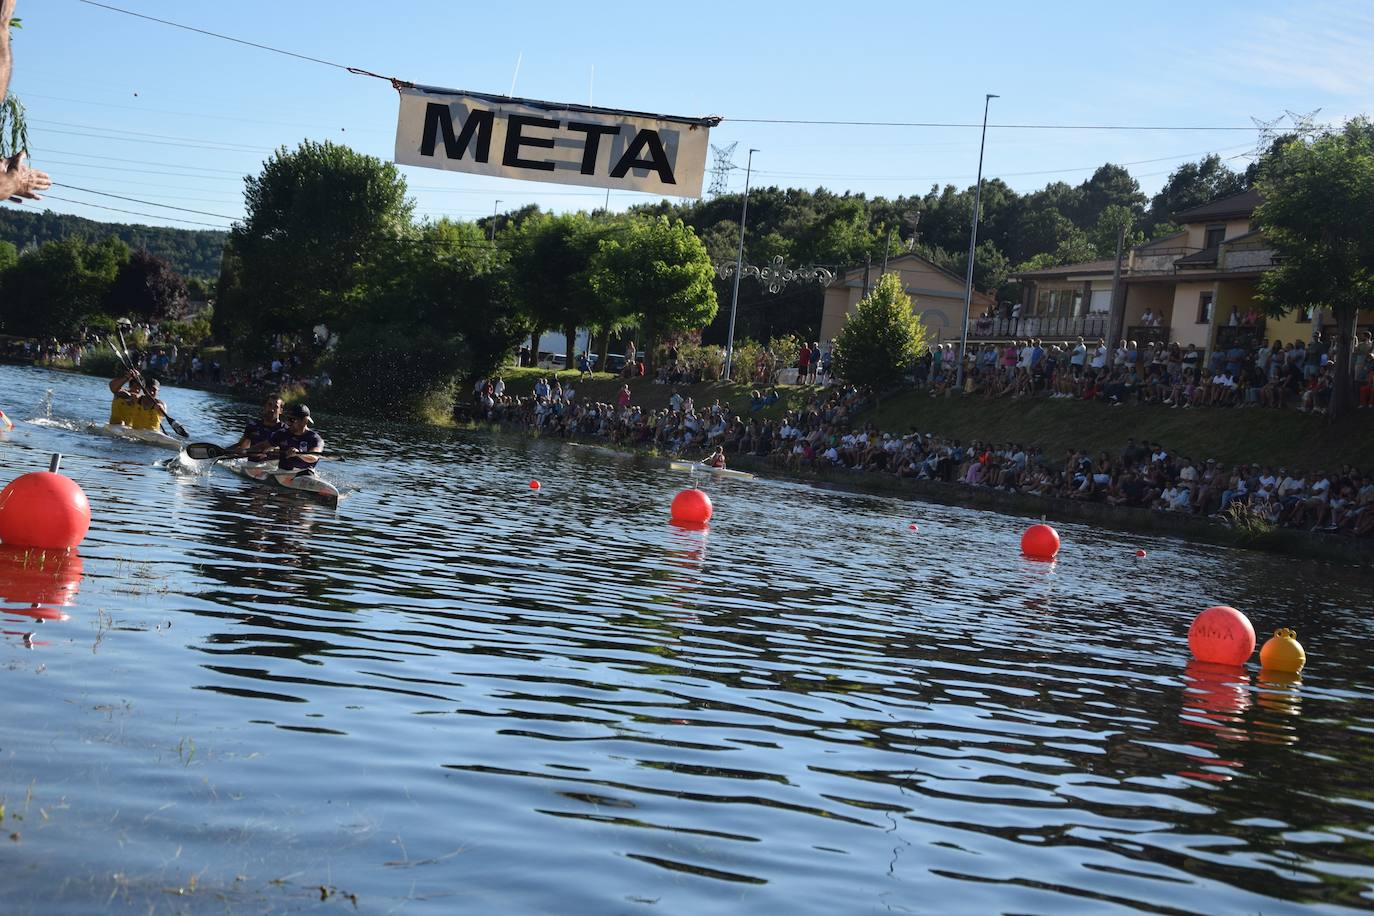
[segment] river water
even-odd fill
[[[1374,585],[1359,570],[1062,523],[1062,558],[1053,566],[1020,559],[1016,545],[1028,519],[767,481],[707,483],[717,514],[706,532],[668,525],[668,501],[688,480],[655,462],[551,442],[320,419],[329,446],[348,458],[328,469],[347,494],[337,510],[224,473],[174,474],[154,464],[168,453],[78,431],[109,409],[102,380],[6,366],[0,405],[19,425],[0,442],[4,479],[44,467],[55,450],[89,497],[95,518],[78,563],[0,558],[0,685],[1,908],[6,912],[722,913],[1261,912],[1374,909]],[[1311,658],[1300,680],[1277,681],[1189,664],[1185,630],[1196,611],[1216,602],[1243,608],[1262,635],[1294,625]],[[199,439],[230,442],[254,407],[203,393],[168,389],[169,409]],[[39,621],[23,610],[36,601],[68,618]]]

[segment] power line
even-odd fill
[[[215,217],[232,221],[236,221],[241,218],[206,211],[169,205],[146,200],[123,196],[84,188],[67,184],[54,182],[55,186],[125,201],[184,212]]]
[[[92,0],[77,0],[85,4],[207,36],[347,71],[351,73],[383,79],[390,79],[372,72],[334,62],[135,12]],[[1010,123],[1006,124],[987,124],[989,128],[1030,130],[1175,131],[1254,131],[1256,126],[1218,125],[1025,124]],[[721,117],[722,121],[762,124],[825,126],[850,126],[976,129],[984,126],[979,122],[871,121]]]
[[[279,121],[164,109],[139,105],[127,105],[83,99],[77,99],[26,92],[23,98],[28,99],[35,98],[114,109],[152,113],[165,114],[204,119],[228,121],[241,123],[291,127],[308,127],[326,130],[340,129],[347,130],[336,125],[313,124],[302,122]],[[354,131],[374,133],[390,133],[384,129],[354,127]]]
[[[1115,165],[1123,167],[1210,155],[1245,148],[1251,148],[1250,142],[1212,150],[1207,150],[1118,163],[1111,162],[1079,167],[1061,167],[1031,171],[1003,172],[994,177],[1002,178],[1060,174],[1066,172],[1095,170],[1105,164]],[[931,181],[948,181],[972,179],[969,175],[941,176],[878,175],[852,174],[803,173],[758,169],[756,173],[781,177],[830,179],[836,180]]]
[[[179,141],[206,145],[227,150],[235,150],[254,153],[268,151],[269,148],[200,138],[142,132],[116,128],[96,127],[87,124],[64,122],[30,118],[28,123],[52,125],[61,127],[101,131],[106,134],[116,135],[121,134],[136,138],[148,138],[160,140]],[[124,137],[110,136],[99,139],[125,139]]]
[[[43,199],[59,201],[75,205],[95,208],[115,212],[133,215],[143,216],[155,219],[205,226],[224,231],[227,227],[207,223],[176,218],[158,214],[153,214],[116,208],[98,204],[73,200],[50,194],[45,194]]]
[[[111,136],[46,127],[40,129],[43,134],[54,134],[68,136],[84,137],[104,141],[139,143],[161,146],[179,147],[207,151],[219,151],[241,153],[250,153],[254,151],[243,149],[235,149],[218,145],[183,143],[156,140],[133,137]],[[265,148],[261,148],[257,153],[271,152]]]
[[[267,51],[352,72],[354,68],[330,61],[265,45],[258,43],[154,17],[90,0],[77,0],[85,4],[176,28]]]
[[[234,170],[188,165],[177,163],[167,163],[144,160],[121,159],[102,155],[63,150],[47,149],[48,153],[94,159],[103,162],[122,162],[143,165],[157,165],[190,170],[220,173],[242,177],[243,172],[240,168]],[[214,176],[200,176],[209,178]]]
[[[163,175],[171,177],[233,182],[239,180],[226,177],[189,174],[184,173],[121,167],[117,168],[105,168],[87,163],[69,163],[40,156],[36,156],[33,161],[48,165],[53,164],[90,169],[96,169],[100,171],[114,171],[123,174],[136,174]]]
[[[1040,130],[1094,130],[1117,131],[1255,131],[1255,126],[1160,125],[1097,125],[989,123],[988,128]],[[723,121],[743,123],[831,126],[915,127],[926,128],[970,128],[981,129],[981,122],[919,122],[777,119],[721,117]]]

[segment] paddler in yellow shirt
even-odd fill
[[[165,404],[158,398],[159,384],[156,379],[149,379],[145,383],[137,373],[131,371],[111,380],[109,387],[113,396],[109,424],[122,425],[135,429],[156,431],[160,429],[162,418],[166,416]]]

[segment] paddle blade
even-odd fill
[[[189,438],[189,434],[185,428],[181,424],[174,420],[168,419],[168,423],[177,435],[183,438]]]
[[[192,460],[209,460],[223,457],[229,454],[228,450],[212,443],[188,443],[182,451]]]

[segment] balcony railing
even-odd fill
[[[1142,346],[1152,343],[1158,346],[1167,345],[1170,339],[1170,328],[1166,326],[1150,325],[1140,325],[1138,326],[1128,326],[1126,330],[1127,339],[1135,342]]]
[[[1246,348],[1252,348],[1257,346],[1266,339],[1264,319],[1260,319],[1256,324],[1235,326],[1225,325],[1216,328],[1215,348],[1219,350],[1225,350],[1237,345]]]
[[[1060,339],[1072,339],[1080,336],[1095,339],[1106,335],[1108,320],[1106,314],[1085,316],[1032,316],[1017,318],[980,318],[972,322],[969,329],[970,337],[981,339],[999,339],[1025,337]]]

